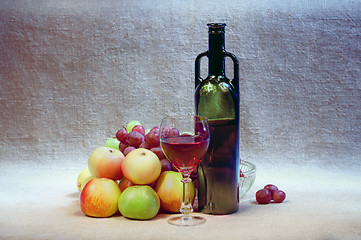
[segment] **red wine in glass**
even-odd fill
[[[208,139],[200,136],[188,135],[164,138],[162,141],[162,147],[165,154],[169,160],[180,172],[187,171],[192,171],[198,165],[200,161],[204,156],[207,150],[209,143]]]
[[[190,174],[197,166],[206,153],[209,145],[210,138],[207,118],[199,116],[189,115],[191,116],[180,116],[163,118],[160,127],[160,145],[162,148],[163,152],[167,158],[178,170],[182,174],[183,192],[182,204],[180,210],[182,216],[171,217],[168,221],[169,223],[180,226],[191,226],[200,224],[205,222],[205,218],[198,216],[192,216],[193,209],[189,195],[189,184],[191,181]]]

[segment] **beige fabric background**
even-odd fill
[[[172,1],[148,0],[70,1],[0,0],[0,238],[17,239],[182,239],[290,239],[361,239],[360,174],[361,164],[361,0],[222,0],[178,0]],[[255,185],[241,203],[239,212],[229,216],[208,216],[205,225],[184,230],[167,225],[167,215],[160,214],[153,221],[141,222],[127,220],[120,216],[108,219],[95,219],[84,217],[79,208],[79,194],[75,186],[78,173],[85,167],[90,153],[131,119],[139,120],[147,127],[158,125],[162,117],[177,113],[192,113],[194,108],[194,61],[196,56],[207,49],[207,26],[209,22],[226,22],[226,49],[238,56],[240,63],[241,123],[241,157],[258,165]],[[286,202],[280,205],[257,206],[254,201],[254,192],[268,183],[275,183],[287,192]],[[202,75],[207,75],[206,61],[202,61]],[[232,65],[227,61],[227,74],[232,77]]]
[[[134,119],[139,120],[148,127],[156,126],[163,116],[180,112],[193,113],[194,60],[198,53],[207,50],[207,22],[226,22],[226,49],[237,55],[240,61],[241,123],[241,150],[243,158],[257,163],[274,162],[281,164],[295,163],[342,167],[346,164],[360,167],[361,148],[360,99],[361,94],[360,1],[223,1],[223,5],[215,1],[109,1],[105,2],[93,1],[80,2],[68,1],[1,1],[0,8],[1,39],[0,92],[1,162],[13,161],[42,165],[78,166],[96,146],[100,145],[127,121]],[[204,66],[202,74],[206,75],[207,71]],[[231,78],[233,71],[227,70]],[[228,69],[233,69],[229,61]]]

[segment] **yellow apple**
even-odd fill
[[[109,147],[100,147],[93,151],[88,160],[88,167],[90,172],[94,177],[99,178],[108,178],[114,180],[114,181],[122,179],[123,175],[122,170],[122,163],[124,159],[124,154],[120,151]]]
[[[158,195],[160,199],[161,205],[161,209],[166,211],[175,213],[180,212],[180,208],[182,203],[183,191],[182,174],[178,172],[170,171],[165,171],[161,173],[161,174],[155,184],[154,188]],[[195,198],[195,190],[193,182],[189,183],[190,198],[192,205]]]
[[[80,193],[82,189],[83,189],[87,182],[94,178],[90,172],[88,167],[87,167],[83,169],[78,176],[77,181],[77,187]]]
[[[127,154],[123,161],[122,168],[123,173],[125,178],[126,178],[133,183],[143,185],[150,184],[155,181],[156,181],[159,176],[161,172],[161,164],[156,154],[149,150],[144,148],[139,148],[134,150]]]
[[[80,195],[80,206],[83,213],[88,216],[95,217],[109,217],[115,214],[118,210],[118,201],[121,193],[119,188],[117,184],[113,180],[105,178],[94,178],[87,183],[83,189]]]

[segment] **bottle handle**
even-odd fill
[[[224,55],[227,57],[231,58],[234,64],[234,76],[232,82],[238,94],[239,90],[239,62],[237,58],[234,54],[228,52],[224,52]]]
[[[201,58],[208,55],[208,51],[204,52],[198,55],[195,61],[195,89],[204,79],[200,77],[200,64]]]

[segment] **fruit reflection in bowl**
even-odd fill
[[[239,191],[239,195],[240,199],[242,197],[247,193],[254,183],[256,176],[256,167],[254,164],[247,161],[241,160],[240,169],[240,174]]]

